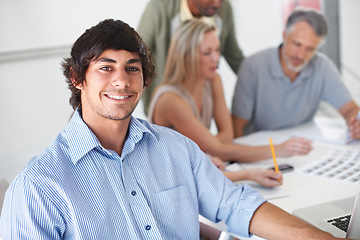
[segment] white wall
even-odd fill
[[[32,157],[39,153],[51,143],[59,132],[64,129],[73,110],[68,103],[70,92],[67,88],[61,69],[60,63],[63,57],[67,56],[72,43],[88,28],[107,18],[122,19],[135,29],[148,0],[125,1],[113,0],[96,1],[92,0],[73,1],[69,0],[56,1],[38,0],[20,0],[16,1],[10,0],[0,0],[0,79],[1,83],[0,94],[0,177],[4,177],[10,182]],[[19,60],[13,60],[13,56],[6,53],[22,50],[57,47],[61,46],[61,50],[47,56],[36,56],[31,55]],[[140,108],[137,115],[142,115]]]
[[[339,10],[340,12],[340,33],[341,37],[340,42],[342,72],[344,82],[345,82],[357,103],[360,104],[360,39],[360,27],[358,26],[360,22],[360,1],[356,0],[344,0],[340,2]]]
[[[59,1],[37,0],[0,0],[0,27],[2,36],[0,40],[0,52],[33,48],[51,47],[62,45],[70,45],[88,28],[96,24],[103,19],[108,18],[120,19],[127,22],[131,27],[136,27],[142,12],[148,0],[134,0],[130,1],[120,0],[104,0],[100,1],[92,0],[63,0]]]
[[[72,112],[71,108],[68,103],[69,93],[60,66],[60,62],[63,57],[68,55],[68,47],[88,28],[107,18],[121,19],[136,28],[142,13],[148,0],[134,0],[130,1],[112,0],[97,1],[93,0],[72,1],[68,0],[57,1],[39,0],[0,0],[0,80],[1,84],[0,93],[0,177],[4,177],[10,182],[25,165],[31,157],[39,153],[54,140],[56,136],[66,125]],[[282,23],[281,6],[283,0],[231,0],[234,10],[239,43],[246,56],[267,47],[278,45],[281,41]],[[341,10],[346,16],[343,23],[342,34],[347,39],[344,47],[344,53],[355,57],[350,60],[345,56],[343,61],[359,73],[359,48],[356,39],[360,39],[359,32],[354,27],[353,22],[359,22],[359,17],[360,1],[354,0],[343,0],[341,6],[345,6]],[[12,59],[6,53],[22,50],[38,48],[50,48],[59,46],[64,48],[54,54],[46,56],[33,56],[19,60]],[[226,100],[229,106],[233,94],[232,90],[236,80],[236,76],[222,58],[219,71],[223,78]],[[141,103],[133,115],[140,117],[144,117]],[[356,84],[356,80],[352,79],[352,84]]]

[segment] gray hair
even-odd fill
[[[285,30],[288,34],[292,29],[295,24],[301,21],[304,21],[308,23],[312,28],[316,34],[324,40],[327,34],[328,30],[328,26],[327,21],[323,14],[322,14],[317,11],[310,9],[298,9],[294,11],[293,11],[289,17],[287,21]]]

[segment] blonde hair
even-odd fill
[[[172,37],[167,58],[166,65],[163,78],[162,83],[171,85],[178,84],[182,83],[186,81],[190,81],[195,82],[199,75],[199,66],[200,52],[199,48],[202,41],[204,37],[205,33],[212,31],[216,31],[216,28],[207,24],[201,20],[197,19],[193,19],[186,22],[177,28]]]

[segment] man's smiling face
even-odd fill
[[[117,120],[123,120],[129,118],[140,100],[144,89],[142,66],[140,58],[138,54],[124,50],[106,50],[95,60],[90,62],[83,85],[77,85],[81,90],[81,98],[83,119],[89,121],[103,121],[104,119]]]

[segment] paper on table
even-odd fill
[[[342,181],[353,182],[358,182],[360,179],[360,171],[359,173],[360,165],[360,150],[356,149],[340,149],[332,149],[327,152],[321,159],[313,161],[308,164],[296,169],[297,172],[299,172],[329,179],[334,179]]]
[[[249,185],[259,192],[264,198],[268,200],[285,197],[289,196],[289,193],[282,188],[284,187],[280,186],[272,188],[268,188],[255,183],[249,183]]]
[[[348,136],[348,129],[344,119],[338,118],[332,118],[321,116],[316,116],[312,122],[301,125],[297,127],[292,131],[292,135],[318,141],[323,141],[338,144],[347,144],[351,141]]]

